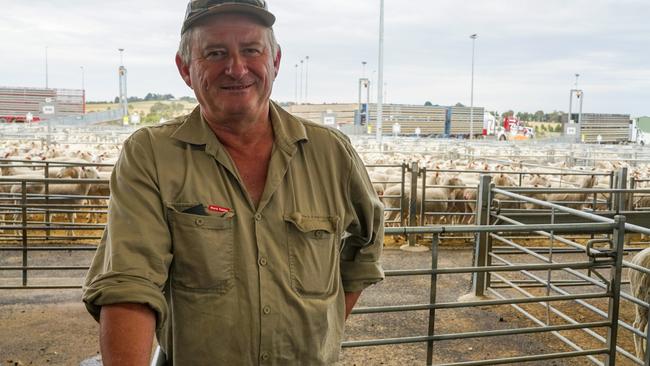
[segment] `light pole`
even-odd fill
[[[118,50],[120,53],[119,79],[119,97],[122,110],[123,125],[128,125],[128,109],[127,86],[127,71],[123,64],[123,56],[124,48],[119,48]]]
[[[45,49],[45,87],[47,90],[49,86],[48,63],[48,46],[46,46]]]
[[[473,130],[473,123],[474,91],[474,73],[475,51],[475,41],[478,36],[477,34],[473,34],[469,36],[472,40],[472,59],[471,82],[471,89],[470,112],[470,139],[474,139]]]
[[[377,107],[376,138],[380,151],[382,148],[382,135],[383,101],[383,81],[384,35],[384,0],[380,0],[380,13],[379,36],[378,70],[377,95]]]
[[[81,72],[81,76],[82,96],[82,112],[84,115],[86,111],[85,94],[85,79],[84,66],[80,66]]]
[[[576,80],[575,83],[575,89],[578,89],[578,80],[580,76],[579,72],[578,74],[577,72],[575,75]]]
[[[298,103],[298,64],[295,64],[295,102],[296,106]]]
[[[309,56],[306,56],[305,59],[305,94],[304,101],[307,102],[308,100],[308,74]]]
[[[300,62],[300,97],[299,101],[301,105],[304,100],[303,97],[303,82],[304,64],[304,59],[301,59]]]
[[[84,66],[80,66],[81,72],[81,82],[82,90],[85,90],[85,79],[84,70]]]

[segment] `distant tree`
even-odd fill
[[[459,102],[455,104],[455,107],[465,107],[465,105]]]
[[[503,117],[510,117],[514,116],[514,112],[513,110],[509,110],[503,113]]]
[[[119,103],[120,101],[120,100],[119,96],[116,96],[113,103]]]
[[[430,101],[426,101],[424,104],[424,106],[433,106],[433,105]]]
[[[539,110],[534,113],[534,117],[535,121],[544,122],[545,116],[544,112],[541,110]]]
[[[181,101],[192,103],[196,103],[198,102],[196,98],[188,96],[184,96],[179,99]]]
[[[557,124],[555,128],[555,132],[559,132],[559,133],[563,132],[563,129],[562,124]]]

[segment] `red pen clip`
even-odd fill
[[[230,212],[231,210],[232,209],[216,205],[209,205],[208,208],[209,211],[217,212],[222,213]]]

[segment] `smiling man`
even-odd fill
[[[383,211],[361,161],[345,136],[336,131],[292,116],[269,99],[280,65],[281,53],[271,28],[275,20],[263,0],[217,1],[196,0],[189,3],[176,60],[180,76],[194,92],[200,105],[190,114],[167,123],[137,131],[125,143],[111,179],[111,198],[107,227],[86,280],[83,299],[92,315],[100,322],[103,365],[144,365],[148,364],[154,331],[169,365],[331,365],[338,359],[345,321],[363,289],[384,277],[379,261],[383,239]]]

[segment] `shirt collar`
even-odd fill
[[[308,140],[305,128],[302,122],[279,106],[274,102],[270,100],[270,111],[269,113],[275,137],[274,143],[279,147],[288,152],[293,151],[298,142]],[[200,110],[200,106],[197,106],[185,119],[179,127],[171,136],[171,137],[190,144],[199,145],[208,145],[214,143],[219,146],[220,143],[207,123],[202,116]]]

